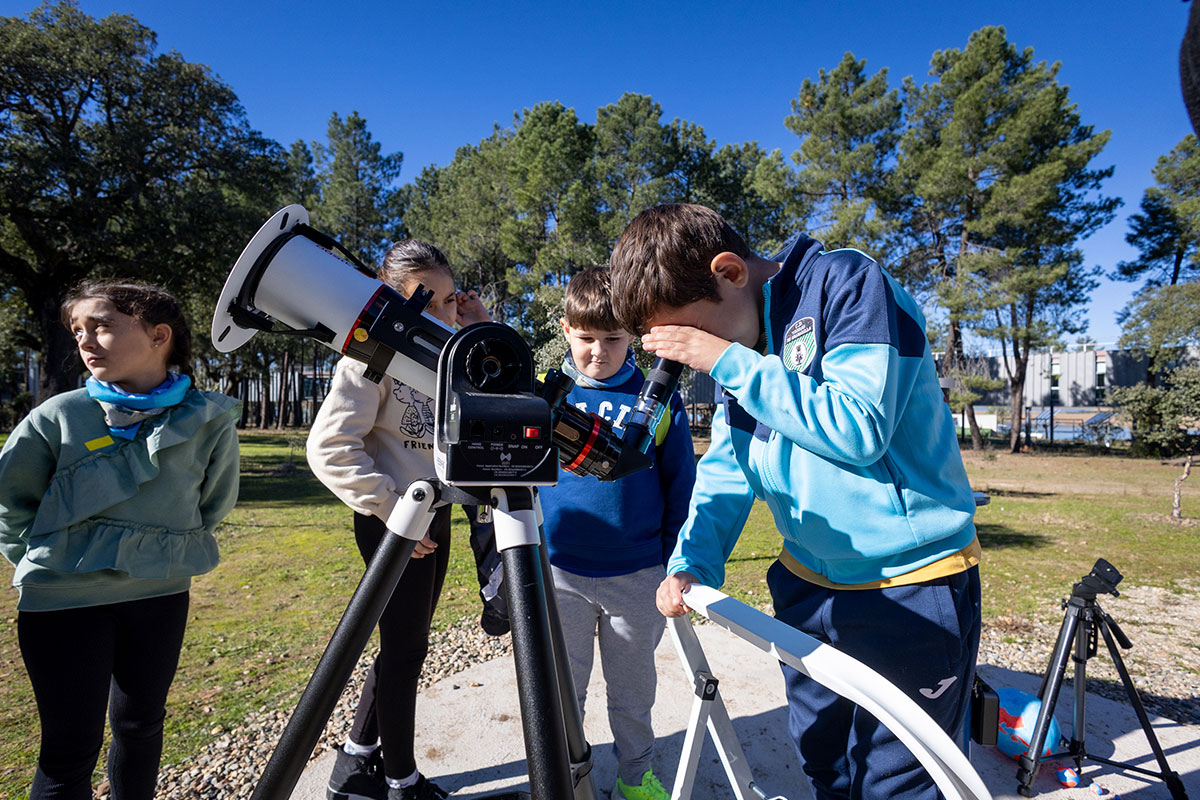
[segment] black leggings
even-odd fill
[[[419,676],[428,651],[428,640],[431,622],[446,574],[450,548],[450,506],[436,510],[427,534],[438,544],[434,552],[422,558],[410,559],[380,620],[380,651],[366,679],[350,735],[351,740],[362,745],[381,740],[386,776],[401,780],[416,770],[414,747],[416,698]],[[386,525],[378,517],[356,514],[354,518],[355,539],[365,562],[369,561],[386,532]]]
[[[108,774],[113,800],[153,799],[162,747],[166,697],[177,667],[187,619],[189,594],[183,593],[122,603],[56,611],[19,612],[17,623],[19,644],[35,695],[41,723],[41,746],[30,799],[57,798],[88,800],[92,797],[91,779],[103,739],[106,706],[110,716],[112,739],[108,755]]]

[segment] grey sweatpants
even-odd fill
[[[665,620],[655,605],[655,594],[666,573],[663,567],[652,567],[627,575],[595,578],[582,576],[552,567],[560,616],[576,695],[582,712],[593,662],[594,640],[598,634],[602,670],[607,689],[608,716],[618,763],[618,775],[626,784],[639,785],[645,771],[651,768],[654,746],[651,716],[656,690],[655,650],[665,630]]]

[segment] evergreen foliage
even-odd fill
[[[1119,345],[1149,358],[1149,375],[1155,376],[1180,358],[1188,346],[1200,346],[1200,281],[1194,280],[1183,284],[1147,287],[1137,294],[1127,307],[1122,334]]]
[[[72,340],[59,321],[58,307],[69,288],[92,275],[133,276],[162,284],[179,295],[204,294],[213,298],[224,280],[212,267],[231,264],[242,244],[242,232],[252,232],[270,210],[262,191],[279,180],[279,147],[251,129],[233,91],[202,65],[185,61],[177,52],[156,53],[155,35],[130,16],[116,14],[95,21],[71,2],[40,6],[25,17],[0,17],[0,196],[0,293],[18,293],[30,311],[41,363],[39,400],[75,386],[80,367]]]
[[[1084,263],[1077,243],[1112,218],[1119,201],[1101,193],[1111,169],[1094,167],[1109,137],[1085,124],[1052,65],[1011,44],[1003,27],[982,28],[961,48],[934,52],[928,80],[890,87],[886,68],[872,72],[852,53],[801,84],[781,122],[798,137],[796,153],[767,152],[754,141],[719,144],[695,120],[665,120],[655,99],[631,92],[596,110],[594,124],[556,100],[526,107],[474,144],[463,144],[448,164],[425,166],[401,183],[402,153],[385,154],[360,113],[331,113],[325,140],[282,147],[251,130],[231,87],[176,53],[158,54],[154,34],[127,15],[92,19],[68,0],[0,21],[0,217],[0,312],[11,322],[0,336],[0,395],[18,392],[19,365],[35,347],[43,368],[42,396],[75,386],[78,359],[56,316],[65,288],[92,274],[129,275],[162,283],[183,299],[198,334],[205,333],[213,299],[241,245],[274,209],[292,202],[306,206],[314,224],[372,265],[397,237],[425,238],[448,255],[461,287],[477,289],[496,320],[515,326],[531,341],[543,367],[557,363],[563,349],[558,323],[564,286],[579,269],[604,263],[618,235],[637,212],[662,202],[696,202],[715,208],[761,255],[771,255],[794,233],[807,230],[830,247],[856,247],[873,256],[924,303],[956,405],[969,405],[993,383],[970,353],[969,337],[999,342],[1008,356],[1010,397],[1018,423],[1028,354],[1080,331],[1098,268]],[[1197,336],[1196,285],[1200,166],[1195,137],[1189,136],[1160,161],[1127,237],[1140,256],[1116,266],[1114,276],[1147,283],[1127,312],[1125,342],[1164,365]],[[309,343],[263,335],[234,354],[218,356],[200,334],[198,370],[212,383],[240,395],[282,369],[326,374],[332,355]],[[263,405],[253,413],[260,425],[285,419]]]
[[[884,201],[899,139],[902,107],[897,90],[889,89],[886,68],[868,78],[865,74],[866,60],[857,60],[848,51],[832,71],[820,70],[818,80],[805,79],[796,98],[791,101],[792,114],[784,119],[786,127],[800,138],[800,150],[793,154],[793,160],[800,168],[795,189],[813,208],[809,231],[830,249],[848,247],[871,253],[886,266],[888,250],[884,244],[895,219],[880,213],[879,204]]]
[[[320,200],[312,212],[312,223],[366,263],[377,263],[397,236],[399,226],[394,181],[399,175],[403,157],[400,153],[384,155],[368,130],[366,120],[355,111],[343,120],[336,111],[329,118],[326,143],[314,142],[315,178]],[[306,197],[314,187],[304,171],[304,151],[293,145],[289,162],[289,175],[300,179],[298,188]]]
[[[1059,65],[1035,62],[1031,48],[1019,52],[1001,27],[989,27],[972,34],[965,49],[937,51],[930,64],[934,80],[920,88],[909,78],[905,86],[908,126],[901,142],[896,184],[900,209],[911,245],[904,258],[905,273],[920,285],[930,285],[949,322],[944,371],[966,384],[965,329],[1002,344],[1014,425],[1009,447],[1016,451],[1027,362],[1032,351],[1054,345],[1063,334],[1079,332],[1087,325],[1081,313],[1095,284],[1096,268],[1084,266],[1077,242],[1111,219],[1120,201],[1097,194],[1111,170],[1089,167],[1108,141],[1108,132],[1097,133],[1082,123],[1065,87],[1056,82]],[[972,412],[967,412],[976,448],[982,444]]]
[[[1200,278],[1200,146],[1195,135],[1189,133],[1171,152],[1159,158],[1153,173],[1156,185],[1145,190],[1140,206],[1141,212],[1129,216],[1130,231],[1125,238],[1128,243],[1139,250],[1139,258],[1121,262],[1110,276],[1116,280],[1134,281],[1144,279],[1147,287],[1170,286]]]
[[[1200,366],[1191,365],[1176,368],[1166,373],[1165,380],[1159,385],[1139,384],[1127,387],[1115,387],[1112,391],[1113,402],[1121,408],[1123,415],[1133,423],[1135,446],[1145,453],[1165,457],[1196,452],[1200,444],[1200,428],[1196,425],[1200,417]]]

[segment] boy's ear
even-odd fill
[[[569,326],[567,321],[564,317],[559,319],[560,325],[565,336],[569,339]]]
[[[749,277],[749,270],[744,260],[739,256],[731,252],[725,251],[714,256],[710,264],[710,272],[717,278],[724,278],[736,288],[740,288],[745,285]]]

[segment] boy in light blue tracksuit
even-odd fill
[[[557,485],[540,491],[545,533],[565,643],[579,706],[584,706],[596,639],[605,680],[608,717],[613,735],[618,774],[612,800],[669,800],[669,795],[651,769],[655,741],[650,719],[656,691],[655,651],[666,625],[656,606],[655,591],[666,574],[664,568],[685,518],[695,474],[695,460],[689,426],[680,397],[676,392],[650,446],[651,468],[610,483],[562,472]],[[567,288],[562,325],[570,347],[562,368],[577,382],[566,401],[610,420],[618,433],[634,407],[644,379],[628,348],[633,336],[620,328],[612,317],[606,269],[590,268],[572,277]]]
[[[919,310],[912,298],[868,257],[854,250],[825,251],[818,242],[800,235],[769,260],[754,255],[718,214],[700,206],[672,205],[649,209],[630,222],[611,258],[614,311],[623,326],[642,333],[645,349],[710,373],[723,389],[723,400],[714,416],[711,446],[700,463],[688,517],[658,593],[658,606],[668,617],[685,613],[681,591],[693,581],[720,587],[727,560],[756,497],[766,501],[782,537],[782,552],[767,574],[777,617],[875,668],[927,711],[953,738],[961,739],[977,653],[980,622],[978,565],[980,550],[973,523],[974,506],[948,408],[943,401]],[[809,678],[784,665],[792,735],[816,798],[935,798],[937,787],[907,748],[873,717]]]

